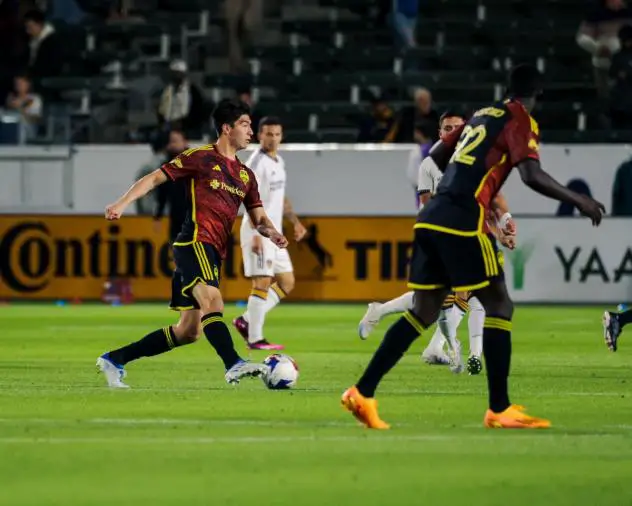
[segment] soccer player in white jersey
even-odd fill
[[[478,374],[482,369],[482,338],[485,313],[481,304],[474,296],[468,301],[469,293],[455,293],[447,297],[438,319],[435,333],[422,355],[423,360],[430,364],[450,365],[452,371],[458,373],[464,369],[460,355],[460,344],[456,336],[456,331],[465,313],[469,311],[468,326],[470,341],[470,352],[467,365],[469,374]],[[390,314],[403,312],[413,307],[413,291],[384,303],[371,302],[359,325],[359,336],[365,340],[381,319]],[[429,157],[419,168],[418,192],[421,206],[425,205],[435,192],[443,174]],[[507,247],[513,247],[514,243],[515,225],[512,220],[503,197],[496,202],[497,212],[500,217],[498,226],[494,227],[497,236]],[[441,140],[464,123],[465,116],[448,110],[441,116],[439,136]],[[449,345],[450,357],[445,353],[444,348],[447,340]]]
[[[293,290],[295,283],[292,263],[287,250],[279,248],[256,231],[247,216],[244,216],[240,231],[240,236],[245,276],[252,280],[252,288],[245,313],[233,321],[234,326],[246,342],[250,349],[275,350],[283,349],[282,345],[269,343],[264,337],[263,329],[266,314]],[[291,203],[285,194],[286,184],[285,162],[278,152],[283,135],[282,125],[278,117],[264,117],[259,123],[259,133],[260,149],[252,154],[246,164],[255,174],[259,187],[260,195],[264,209],[277,229],[281,231],[284,217],[294,225],[294,240],[301,241],[307,231],[293,211]]]

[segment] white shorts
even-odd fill
[[[287,249],[283,249],[279,248],[269,241],[264,239],[263,244],[263,251],[261,255],[253,254],[251,243],[242,244],[242,252],[245,276],[248,278],[255,277],[272,277],[278,274],[293,272],[293,266]]]

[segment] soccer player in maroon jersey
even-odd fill
[[[109,387],[128,388],[123,381],[126,373],[124,366],[133,360],[165,353],[177,347],[195,342],[202,331],[223,362],[226,370],[225,378],[228,383],[237,383],[243,377],[261,375],[266,366],[243,361],[236,351],[229,331],[223,320],[223,300],[219,289],[221,261],[225,258],[227,245],[239,208],[243,204],[258,232],[281,248],[287,247],[287,240],[274,226],[264,211],[260,199],[256,179],[252,171],[238,160],[236,152],[246,147],[253,136],[249,107],[241,101],[222,100],[212,115],[219,134],[217,143],[187,150],[137,182],[116,202],[106,207],[105,216],[107,220],[118,220],[129,205],[153,189],[169,180],[181,180],[187,188],[188,213],[181,231],[173,245],[176,269],[173,274],[171,308],[180,312],[180,319],[176,325],[153,331],[138,341],[104,354],[97,361],[97,366],[105,374]]]
[[[381,344],[359,381],[342,395],[342,405],[367,427],[386,430],[390,426],[380,418],[374,394],[379,382],[397,363],[419,335],[435,321],[444,300],[450,290],[473,292],[483,305],[486,313],[483,336],[483,351],[486,363],[489,397],[489,407],[484,418],[484,426],[491,428],[550,428],[548,420],[527,415],[522,407],[510,403],[508,391],[508,382],[511,354],[511,326],[513,307],[497,257],[496,245],[485,227],[485,217],[495,196],[501,188],[513,167],[517,167],[524,183],[532,189],[548,197],[572,204],[596,226],[601,220],[605,207],[590,197],[576,193],[561,185],[541,169],[539,158],[539,128],[530,113],[540,92],[540,73],[529,64],[514,68],[509,77],[508,99],[477,111],[463,128],[456,131],[460,136],[454,148],[456,136],[440,142],[430,155],[445,172],[435,195],[418,215],[409,278],[409,287],[415,290],[414,307],[389,328]]]

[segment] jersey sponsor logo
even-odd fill
[[[240,178],[244,184],[249,184],[247,183],[251,180],[250,179],[248,172],[244,169],[241,169],[239,174]]]
[[[216,179],[214,179],[209,182],[209,186],[215,191],[220,190],[226,191],[234,195],[238,195],[241,199],[245,198],[246,193],[242,190],[234,186],[229,185],[223,182]]]

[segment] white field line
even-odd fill
[[[115,444],[163,445],[168,444],[176,445],[187,444],[201,445],[224,444],[259,444],[309,442],[357,442],[361,443],[369,441],[390,442],[445,441],[458,439],[471,441],[476,440],[495,441],[498,437],[490,433],[466,435],[462,434],[448,435],[407,435],[395,436],[381,434],[375,437],[363,436],[286,436],[234,437],[161,438],[147,437],[84,437],[72,438],[50,437],[0,437],[0,445],[7,444]],[[612,434],[599,434],[563,435],[552,433],[544,433],[537,431],[537,439],[554,439],[558,440],[562,437],[567,437],[573,439],[589,439],[620,438],[620,435]]]

